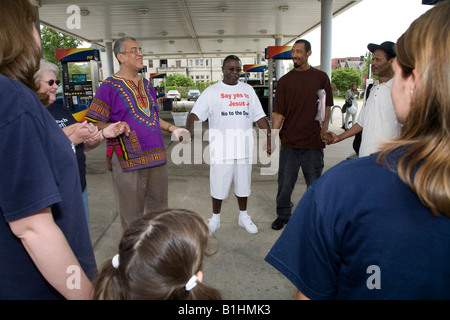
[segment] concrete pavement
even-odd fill
[[[277,190],[277,174],[261,175],[261,169],[269,167],[258,163],[253,166],[252,185],[252,193],[248,200],[248,212],[259,229],[258,234],[250,234],[237,224],[239,212],[236,199],[231,188],[229,198],[223,201],[220,228],[215,234],[213,244],[217,252],[214,256],[205,259],[204,272],[204,282],[220,290],[225,300],[292,300],[297,289],[280,273],[263,260],[281,233],[271,229],[271,224],[276,217],[275,208],[275,201]],[[106,167],[105,142],[94,150],[87,152],[87,175],[90,215],[91,237],[98,266],[116,254],[122,232],[120,222],[115,206],[110,174]],[[169,133],[164,133],[164,140],[167,151],[169,178],[169,207],[190,209],[198,212],[207,219],[211,218],[212,211],[209,190],[209,165],[204,162],[200,164],[174,164],[172,154],[176,155],[177,142],[171,141]],[[353,153],[352,144],[353,139],[348,139],[337,144],[325,147],[325,171],[345,159]],[[291,200],[297,204],[306,189],[305,182],[301,172]],[[342,132],[341,112],[336,108],[329,129],[336,133]],[[161,110],[160,115],[162,119],[173,123],[170,112]],[[207,129],[207,123],[203,123],[203,130]],[[206,142],[202,142],[202,151],[206,146]]]

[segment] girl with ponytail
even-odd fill
[[[132,223],[125,231],[119,246],[119,253],[102,266],[98,277],[94,283],[94,299],[103,300],[218,300],[222,298],[219,291],[204,284],[202,271],[203,257],[212,255],[208,252],[210,245],[209,229],[204,219],[197,213],[181,209],[169,209],[157,213],[145,215]]]

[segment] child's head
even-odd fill
[[[130,299],[153,300],[180,299],[184,300],[199,299],[221,299],[220,293],[216,290],[201,283],[203,257],[207,255],[210,242],[209,228],[204,219],[198,214],[191,211],[179,209],[170,209],[158,213],[146,215],[132,223],[125,231],[119,246],[118,263],[117,257],[104,263],[94,284],[94,299],[103,299],[126,300]],[[200,281],[194,282],[195,286],[191,286],[194,274],[199,277]]]

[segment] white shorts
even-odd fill
[[[211,162],[210,167],[210,192],[212,197],[221,200],[228,198],[232,180],[234,183],[234,192],[237,197],[246,197],[250,196],[251,188],[251,179],[252,165],[248,158],[247,159],[239,160],[224,161],[224,163],[217,163]]]

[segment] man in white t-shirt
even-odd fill
[[[391,96],[391,90],[393,79],[393,73],[392,64],[395,57],[394,42],[386,41],[379,45],[371,43],[368,46],[369,51],[373,53],[372,70],[373,74],[378,76],[379,80],[376,81],[370,91],[369,96],[365,101],[358,118],[357,123],[348,130],[339,135],[329,132],[328,144],[338,142],[357,134],[362,131],[361,145],[359,149],[359,157],[367,156],[378,151],[379,148],[383,142],[398,137],[401,131],[401,126],[396,117]]]
[[[188,120],[187,128],[193,136],[194,125],[195,121],[208,121],[209,129],[210,166],[210,189],[212,200],[213,214],[209,222],[210,232],[214,233],[220,226],[220,216],[222,201],[228,197],[232,180],[234,184],[234,191],[237,198],[240,212],[238,224],[243,227],[250,233],[257,233],[258,229],[251,219],[247,212],[247,199],[250,194],[253,146],[253,123],[256,122],[260,129],[266,130],[267,136],[267,153],[271,153],[271,140],[270,127],[260,102],[253,88],[249,85],[239,81],[240,74],[242,70],[242,64],[239,58],[233,54],[225,58],[222,66],[223,80],[207,88],[196,101]]]

